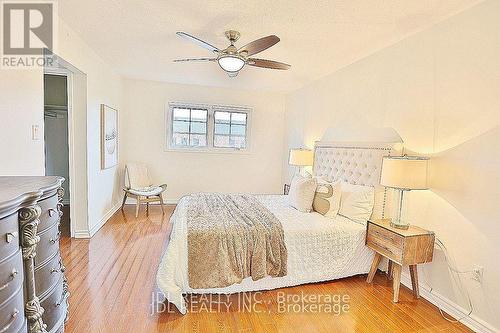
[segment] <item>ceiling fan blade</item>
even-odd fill
[[[214,61],[217,59],[215,58],[187,58],[183,59],[178,59],[172,60],[175,62],[203,62]]]
[[[177,32],[176,34],[179,36],[184,38],[198,45],[215,53],[219,52],[220,50],[216,47],[198,38],[184,32]]]
[[[239,49],[238,52],[246,52],[248,57],[249,56],[250,56],[258,53],[263,51],[279,42],[280,40],[277,36],[273,35],[269,35],[271,36],[264,37],[253,41],[247,44]]]
[[[289,69],[291,66],[288,64],[270,60],[253,58],[249,58],[247,62],[248,65],[258,67],[274,69],[285,70]]]

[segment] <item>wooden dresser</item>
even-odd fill
[[[60,177],[0,177],[0,333],[21,332],[64,332],[64,323],[68,314],[68,290],[59,248],[59,225],[62,212],[62,199],[64,192],[61,186],[64,179]]]

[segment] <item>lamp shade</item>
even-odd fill
[[[384,186],[393,188],[411,190],[421,190],[428,189],[428,158],[403,156],[405,157],[384,157],[382,165],[381,179],[380,183]]]
[[[289,159],[289,163],[290,165],[299,166],[309,166],[313,165],[313,152],[312,150],[302,149],[292,149],[290,150]]]

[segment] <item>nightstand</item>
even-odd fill
[[[382,256],[389,260],[388,273],[389,279],[393,278],[393,302],[398,302],[402,265],[409,265],[413,291],[415,298],[419,297],[417,268],[417,264],[432,262],[435,237],[434,233],[415,226],[411,226],[406,230],[398,229],[390,226],[390,219],[379,219],[381,220],[368,221],[365,244],[376,252],[370,271],[367,278],[367,282],[371,283],[381,260]]]

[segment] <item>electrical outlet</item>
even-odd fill
[[[481,266],[476,266],[478,265],[474,266],[472,274],[472,279],[480,283],[482,283],[483,278],[483,274],[484,268]]]

